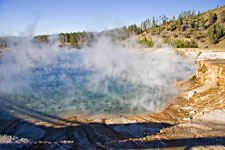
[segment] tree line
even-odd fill
[[[190,10],[181,12],[178,17],[174,16],[170,19],[166,15],[162,15],[158,17],[153,17],[144,21],[139,25],[133,24],[128,26],[124,26],[120,28],[116,28],[111,30],[103,31],[99,33],[89,32],[80,32],[62,33],[58,34],[61,42],[61,46],[67,46],[79,48],[85,45],[89,45],[93,41],[95,40],[96,36],[104,34],[118,40],[124,40],[135,34],[136,35],[143,34],[141,33],[148,32],[152,35],[159,35],[163,31],[173,32],[176,31],[183,32],[190,28],[190,33],[183,33],[186,38],[191,38],[191,36],[195,36],[191,39],[200,39],[206,36],[210,43],[217,43],[225,34],[224,27],[220,25],[225,23],[225,10],[223,10],[219,17],[214,11],[215,10],[210,10],[206,12],[201,13],[200,11],[196,12],[195,10]],[[41,43],[49,43],[49,35],[39,35],[35,37],[35,41]],[[153,46],[153,40],[145,38],[139,42],[147,47]],[[7,47],[7,40],[3,38],[0,38],[0,47]],[[172,43],[171,38],[165,35],[162,35],[165,41]],[[180,35],[173,33],[174,37],[178,37]],[[204,35],[201,32],[207,31],[207,35]],[[181,42],[175,42],[180,44],[173,44],[175,45],[182,45]],[[185,45],[189,45],[188,42],[182,44]],[[219,8],[225,7],[224,5]],[[217,9],[220,7],[218,5]],[[194,42],[189,42],[192,43]]]

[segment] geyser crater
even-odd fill
[[[135,48],[127,48],[125,44],[117,41],[113,41],[109,38],[105,37],[101,37],[92,47],[85,47],[80,50],[75,49],[61,48],[52,44],[45,44],[37,46],[29,39],[20,40],[16,45],[12,45],[9,52],[1,56],[0,72],[0,99],[2,110],[6,110],[6,106],[11,105],[22,105],[24,110],[33,110],[49,114],[58,115],[73,114],[81,112],[92,114],[133,114],[149,112],[152,113],[158,111],[170,100],[179,94],[179,92],[175,85],[175,79],[184,79],[193,73],[196,68],[193,63],[193,59],[184,58],[175,54],[172,48],[166,47],[159,50],[155,49],[144,52]],[[12,109],[9,113],[19,113]]]

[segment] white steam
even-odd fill
[[[148,51],[144,51],[134,48],[128,48],[127,43],[117,41],[113,41],[107,37],[100,37],[92,47],[86,47],[79,49],[59,48],[56,38],[50,38],[52,42],[40,45],[32,43],[32,38],[25,38],[19,41],[16,41],[16,45],[10,47],[10,51],[0,57],[0,101],[5,98],[9,99],[17,104],[23,103],[25,107],[39,111],[51,113],[53,114],[78,112],[95,113],[111,113],[115,114],[122,113],[130,114],[131,113],[154,112],[158,111],[170,100],[179,94],[175,84],[175,80],[185,78],[192,74],[196,68],[193,64],[193,60],[179,56],[174,53],[172,48],[152,49]],[[137,45],[137,43],[132,43],[132,45]]]

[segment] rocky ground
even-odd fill
[[[186,80],[177,82],[177,86],[184,92],[176,98],[161,112],[153,114],[147,114],[140,116],[126,116],[93,118],[81,116],[76,116],[65,119],[52,116],[34,111],[29,111],[28,118],[34,118],[36,119],[12,118],[0,119],[0,149],[29,149],[33,150],[44,149],[56,149],[60,150],[75,149],[225,149],[225,60],[208,60],[206,61],[200,61],[198,71]],[[22,111],[22,106],[14,108],[18,111]]]

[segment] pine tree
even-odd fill
[[[213,23],[215,23],[217,19],[217,14],[215,13],[213,13]]]
[[[182,25],[183,23],[183,18],[181,13],[179,16],[179,24]]]
[[[176,17],[174,15],[172,21],[175,22],[176,21]]]
[[[197,20],[197,24],[199,27],[200,17],[200,13],[201,15],[200,11],[198,11]]]
[[[190,17],[189,20],[189,26],[192,28],[196,27],[195,26],[195,24],[193,20],[193,17]]]
[[[176,25],[179,31],[181,31],[181,24],[180,20],[181,19],[177,20]]]
[[[201,27],[204,31],[205,29],[205,21],[203,16],[201,19]]]
[[[154,16],[152,20],[153,27],[156,27],[156,21]]]
[[[223,28],[218,24],[214,25],[211,25],[208,30],[208,38],[210,42],[214,44],[218,42],[218,41],[223,35]]]
[[[188,10],[187,14],[189,19],[191,16],[191,10]]]
[[[213,12],[209,11],[209,25],[211,25],[216,22],[217,18],[217,17],[216,13],[211,13]]]
[[[225,21],[225,10],[223,10],[221,14],[221,23],[224,23]]]
[[[78,42],[77,38],[76,33],[71,33],[70,36],[70,41],[71,47],[77,47],[78,46]]]
[[[187,12],[185,11],[184,10],[183,15],[184,19],[188,18],[187,17]]]
[[[209,20],[209,24],[210,26],[213,22],[213,18],[212,13],[210,10],[208,15],[210,16],[208,16]]]
[[[168,18],[165,16],[167,15],[163,15],[162,18],[162,23],[163,25],[167,23]]]
[[[192,17],[195,16],[195,10],[193,10],[191,15]]]

